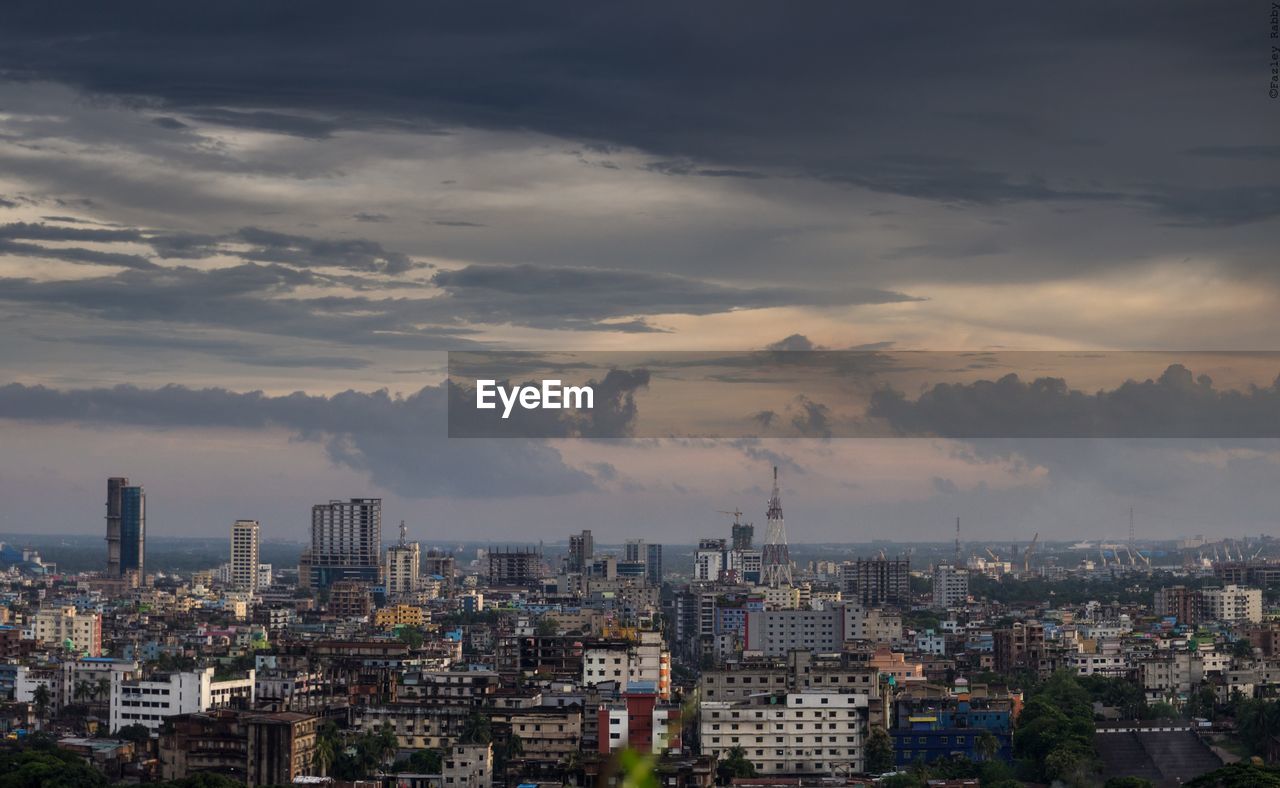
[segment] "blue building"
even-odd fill
[[[108,564],[107,574],[111,577],[124,577],[135,572],[140,580],[144,576],[145,570],[145,494],[142,486],[130,485],[127,477],[113,477],[108,480],[107,521]]]
[[[975,696],[964,679],[959,679],[953,691],[940,697],[906,697],[897,701],[894,725],[890,732],[894,747],[895,763],[899,769],[918,763],[929,763],[941,758],[958,757],[977,762],[989,757],[983,751],[984,732],[995,738],[995,746],[990,758],[1012,763],[1012,728],[1015,708],[1014,699],[1007,695],[990,697],[984,690],[980,696]]]

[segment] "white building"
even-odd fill
[[[231,543],[230,582],[233,587],[251,594],[256,594],[259,588],[260,556],[260,526],[257,520],[237,520],[232,527]]]
[[[384,580],[387,593],[394,596],[412,593],[420,588],[420,572],[421,560],[420,545],[415,542],[403,542],[387,548],[384,567]]]
[[[964,606],[968,602],[969,588],[969,573],[967,569],[945,564],[941,564],[934,568],[932,601],[934,608],[943,610]]]
[[[694,571],[694,581],[715,581],[719,579],[724,566],[724,551],[723,546],[717,547],[708,546],[699,548],[695,554]]]
[[[704,702],[701,707],[700,738],[703,753],[725,758],[732,748],[740,746],[761,777],[784,775],[852,775],[863,771],[864,745],[868,710],[868,695],[806,692],[758,698],[747,702]]]
[[[1201,614],[1205,619],[1227,622],[1241,621],[1258,622],[1262,620],[1262,593],[1261,589],[1228,585],[1220,589],[1201,589]]]
[[[230,706],[236,699],[244,698],[251,707],[255,696],[255,670],[248,671],[247,677],[221,681],[214,681],[214,669],[209,667],[199,671],[159,674],[147,680],[123,678],[121,674],[113,674],[110,701],[110,729],[114,732],[127,725],[140,724],[152,730],[158,729],[165,718],[181,714],[200,712]]]
[[[670,698],[671,684],[671,668],[670,653],[665,647],[660,632],[639,632],[640,639],[638,643],[623,641],[596,643],[585,648],[583,654],[583,685],[593,685],[604,682],[617,682],[619,691],[625,691],[632,683],[649,683],[656,689],[660,698],[664,700]]]
[[[442,781],[445,786],[488,786],[492,779],[492,746],[488,744],[454,744],[444,752],[442,767]]]

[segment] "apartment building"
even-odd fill
[[[865,734],[867,729],[868,697],[860,694],[806,692],[768,695],[741,702],[707,701],[703,703],[699,733],[703,753],[725,758],[732,748],[740,746],[760,776],[845,776],[863,772]]]
[[[231,706],[236,703],[253,704],[255,694],[255,671],[251,669],[246,677],[220,681],[214,680],[214,669],[210,666],[204,670],[157,674],[148,679],[127,679],[120,673],[113,674],[110,698],[110,727],[113,731],[130,724],[140,724],[157,731],[165,719],[181,714],[197,713]]]

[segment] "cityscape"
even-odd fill
[[[1280,0],[1228,3],[1164,0],[934,3],[819,0],[344,2],[11,0],[0,20],[0,788],[1280,788]]]
[[[1251,759],[1271,759],[1270,688],[1280,686],[1280,555],[1271,536],[1138,540],[1132,527],[1125,541],[997,545],[965,541],[957,518],[952,543],[892,544],[848,560],[790,543],[776,466],[759,539],[753,516],[739,509],[708,513],[708,534],[693,544],[597,543],[590,529],[564,535],[555,544],[428,547],[411,539],[405,520],[385,539],[381,498],[333,499],[311,507],[310,543],[288,564],[262,561],[263,524],[248,518],[228,523],[224,562],[191,571],[168,571],[147,558],[147,491],[124,476],[107,479],[101,569],[59,572],[57,557],[7,540],[0,552],[5,607],[0,610],[0,722],[11,745],[44,741],[64,755],[57,780],[260,786],[299,784],[410,788],[456,785],[625,785],[636,768],[665,785],[815,785],[1032,783],[1145,780],[1153,784],[1183,783]]]

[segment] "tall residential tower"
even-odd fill
[[[381,498],[362,499],[354,498],[347,501],[335,500],[313,506],[312,515],[311,546],[303,560],[308,577],[303,581],[316,588],[327,588],[337,580],[350,580],[374,583],[378,582],[381,565]]]
[[[237,520],[232,526],[230,567],[232,584],[236,589],[256,594],[259,589],[260,563],[260,526],[257,520]]]

